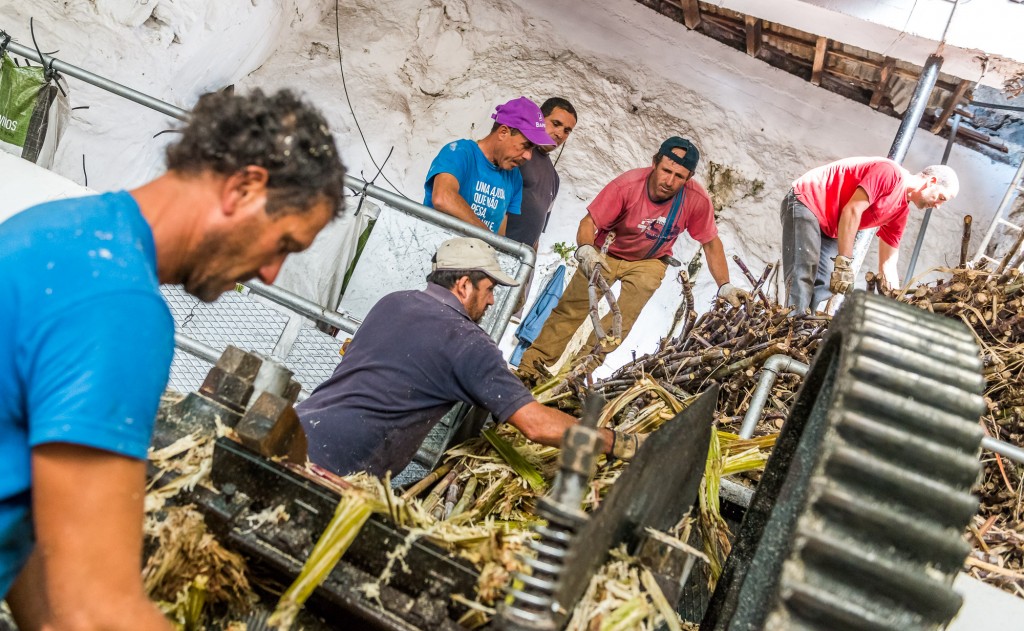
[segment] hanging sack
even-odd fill
[[[70,107],[66,82],[52,68],[21,66],[16,65],[5,50],[9,36],[4,41],[0,41],[0,148],[46,168],[52,166],[58,143],[70,119]]]

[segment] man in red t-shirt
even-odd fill
[[[814,308],[833,294],[846,292],[854,283],[852,264],[854,241],[857,231],[879,227],[879,273],[884,287],[894,288],[899,286],[897,266],[898,250],[912,202],[919,208],[937,208],[957,195],[959,186],[955,171],[944,165],[929,166],[917,174],[912,174],[892,160],[878,157],[856,157],[843,159],[811,170],[793,182],[791,190],[783,200],[780,213],[783,229],[783,262],[788,304],[800,312]]]
[[[618,280],[621,284],[618,302],[622,319],[622,335],[619,341],[602,341],[600,355],[610,352],[625,339],[646,303],[660,285],[667,269],[667,259],[679,234],[685,230],[703,246],[709,269],[719,288],[718,295],[737,307],[749,295],[731,284],[723,244],[719,238],[710,199],[703,187],[691,177],[699,161],[699,151],[690,141],[679,137],[671,137],[662,144],[650,167],[631,170],[615,178],[594,199],[578,228],[576,256],[581,273],[575,274],[533,345],[524,353],[519,369],[520,376],[536,378],[541,375],[538,365],[549,366],[555,363],[589,312],[589,280],[597,267],[609,285]],[[582,352],[588,353],[597,346],[596,336],[592,333]],[[605,256],[600,251],[611,232],[614,236]],[[610,313],[601,322],[603,328],[610,332],[612,318]]]

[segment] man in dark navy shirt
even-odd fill
[[[519,284],[501,270],[493,248],[477,238],[456,238],[444,242],[436,252],[426,290],[395,292],[384,297],[370,310],[333,375],[296,408],[308,438],[309,460],[342,476],[361,470],[378,476],[403,470],[430,430],[458,400],[487,408],[499,422],[509,422],[531,440],[546,445],[558,446],[566,429],[577,422],[572,416],[540,404],[508,369],[496,344],[477,324],[494,301],[493,290],[496,285],[514,286]],[[626,460],[632,457],[637,447],[637,436],[617,434],[605,429],[605,451]]]

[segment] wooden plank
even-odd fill
[[[762,20],[745,14],[744,19],[746,38],[746,50],[748,55],[756,58],[760,51],[762,42]]]
[[[816,43],[814,61],[813,60],[811,83],[816,86],[820,85],[825,61],[825,57],[828,45],[828,39],[824,37],[819,36]]]
[[[687,28],[694,29],[700,25],[701,21],[701,14],[698,0],[682,0],[682,5],[684,16],[684,23]]]
[[[895,59],[887,57],[881,68],[879,78],[875,86],[875,88],[869,103],[869,106],[874,109],[878,108],[887,92],[889,79],[895,66]]]
[[[973,82],[966,80],[961,80],[956,89],[950,96],[944,108],[931,129],[932,134],[938,134],[945,126],[947,122]]]

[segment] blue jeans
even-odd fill
[[[782,201],[780,215],[783,231],[783,267],[786,292],[786,305],[795,307],[797,313],[815,309],[819,304],[832,296],[829,285],[833,264],[832,260],[838,252],[838,241],[822,233],[818,219],[799,199],[791,189]]]

